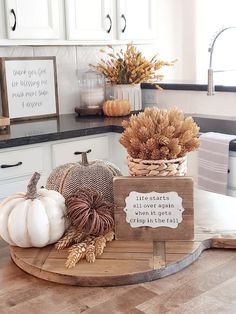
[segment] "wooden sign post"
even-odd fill
[[[156,240],[160,241],[169,240],[188,240],[193,239],[194,235],[193,186],[193,180],[189,177],[114,177],[114,196],[116,208],[115,211],[115,229],[116,239],[121,240]]]

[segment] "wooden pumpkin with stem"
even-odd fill
[[[22,247],[42,247],[56,242],[63,234],[65,230],[65,220],[64,216],[65,212],[65,199],[60,193],[42,188],[37,190],[36,186],[40,177],[39,173],[35,172],[30,181],[27,188],[27,192],[15,193],[4,200],[0,205],[0,236],[10,245]]]

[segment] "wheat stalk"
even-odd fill
[[[90,64],[90,66],[106,77],[108,83],[112,85],[117,84],[138,84],[145,81],[147,82],[154,83],[158,80],[162,80],[164,76],[156,72],[165,66],[170,66],[174,65],[175,61],[169,62],[157,59],[157,53],[150,59],[152,60],[147,60],[137,49],[131,42],[127,47],[126,52],[121,49],[118,53],[114,53],[114,49],[110,45],[107,47],[113,51],[108,53],[103,49],[99,50],[103,53],[107,53],[108,58],[107,60],[101,59],[101,62],[96,65]]]
[[[114,231],[110,231],[105,234],[101,236],[97,237],[91,236],[87,236],[82,242],[72,245],[69,249],[69,253],[65,264],[68,269],[73,268],[81,259],[85,258],[87,262],[91,263],[95,263],[96,257],[101,256],[103,252],[105,247],[106,247],[106,242],[109,242],[113,240],[114,236]]]
[[[65,233],[62,238],[58,240],[59,241],[55,244],[55,248],[58,250],[64,249],[65,248],[69,246],[74,240],[74,236],[75,236],[77,232],[75,228],[72,226],[70,226]]]
[[[124,131],[121,136],[120,142],[127,150],[131,157],[146,160],[157,160],[161,159],[168,160],[185,156],[187,152],[193,151],[199,147],[200,142],[198,138],[199,128],[192,118],[190,117],[185,118],[182,112],[175,108],[168,111],[163,109],[153,108],[146,108],[144,112],[131,116],[129,120],[123,122]]]

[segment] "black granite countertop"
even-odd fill
[[[165,90],[175,90],[194,91],[203,91],[207,92],[207,84],[196,82],[191,81],[187,81],[183,82],[179,81],[166,82],[162,81],[163,82],[157,82],[157,84]],[[236,86],[234,85],[215,85],[215,91],[218,92],[236,92]],[[141,86],[142,89],[156,89],[155,85],[148,83],[142,83]]]
[[[11,124],[7,131],[0,131],[0,149],[24,145],[72,138],[90,135],[101,134],[101,133],[114,132],[121,133],[123,129],[121,124],[124,118],[123,117],[117,118],[112,118],[100,116],[82,117],[77,117],[73,114],[69,114],[65,115],[61,115],[57,118],[45,120],[38,120]],[[236,120],[225,118],[226,119],[221,118],[197,116],[193,115],[194,119],[200,127],[200,133],[211,132],[216,132],[236,135]]]
[[[61,115],[57,118],[42,120],[37,120],[24,122],[12,123],[6,131],[0,131],[0,149],[23,145],[39,143],[78,137],[103,133],[110,132],[122,133],[123,129],[121,125],[123,118],[112,118],[100,116],[80,117],[76,117],[75,114],[68,114],[66,115]]]

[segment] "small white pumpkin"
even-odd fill
[[[5,199],[0,205],[0,236],[11,245],[22,247],[42,247],[56,242],[63,234],[65,230],[65,199],[60,193],[42,188],[37,191],[36,186],[41,174],[35,172],[28,185],[26,193],[17,193]]]

